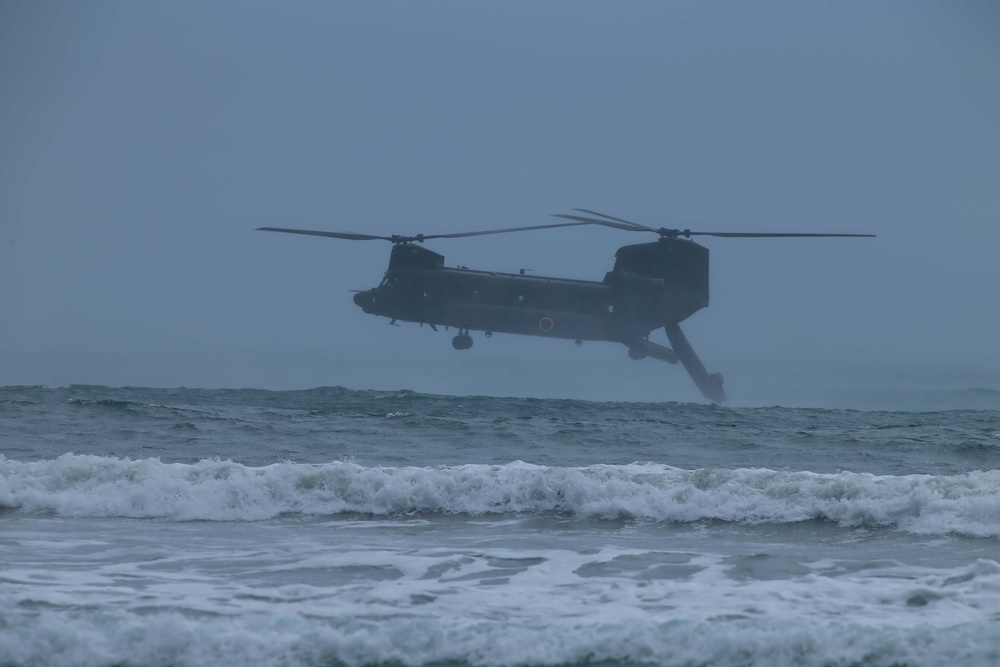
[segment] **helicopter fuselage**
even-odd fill
[[[682,321],[708,304],[707,249],[689,240],[669,239],[619,248],[615,267],[601,282],[444,267],[444,257],[414,244],[395,244],[387,272],[379,286],[356,294],[353,300],[367,313],[403,321],[453,327],[464,333],[472,330],[578,340],[618,342],[634,348],[655,329]]]

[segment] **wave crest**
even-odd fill
[[[710,468],[687,470],[659,464],[597,465],[582,467],[545,467],[517,461],[506,465],[469,465],[434,467],[368,467],[345,460],[321,464],[278,463],[257,468],[228,460],[208,459],[190,464],[66,454],[55,459],[26,463],[0,458],[0,507],[29,512],[52,512],[60,515],[230,521],[266,520],[283,514],[322,515],[357,513],[379,516],[432,512],[476,515],[494,513],[563,513],[587,519],[626,519],[671,522],[724,521],[750,523],[786,523],[820,519],[846,526],[893,527],[913,533],[1000,536],[1000,471],[979,471],[955,476],[917,475],[894,476],[844,472],[829,474],[752,469]]]

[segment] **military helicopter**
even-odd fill
[[[377,287],[355,293],[353,301],[367,313],[389,318],[392,324],[403,321],[458,329],[451,343],[456,350],[467,350],[474,344],[470,331],[483,331],[487,339],[497,332],[573,340],[579,346],[584,340],[623,343],[632,359],[654,358],[672,364],[681,363],[704,397],[721,404],[726,398],[721,374],[708,372],[678,324],[709,304],[709,250],[690,239],[695,236],[734,238],[874,237],[868,234],[709,232],[650,227],[586,209],[572,209],[587,215],[555,214],[569,222],[458,233],[378,236],[366,234],[267,227],[258,230],[353,240],[385,240],[393,244],[386,274]],[[501,234],[594,224],[626,231],[658,234],[657,241],[623,246],[616,251],[614,268],[600,282],[529,275],[444,267],[444,256],[418,245],[428,240]],[[649,334],[663,327],[671,348],[649,341]]]

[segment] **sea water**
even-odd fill
[[[935,408],[880,410],[755,407],[448,396],[325,388],[297,391],[69,387],[0,387],[0,666],[434,665],[895,666],[1000,666],[1000,392],[982,388],[943,393]]]

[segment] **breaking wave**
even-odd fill
[[[180,614],[159,613],[154,624],[121,612],[64,614],[45,613],[0,631],[0,645],[11,664],[56,667],[76,665],[187,665],[194,667],[224,665],[283,665],[287,667],[390,665],[408,666],[437,665],[500,667],[514,666],[605,665],[719,666],[824,667],[932,667],[944,664],[984,667],[995,665],[997,642],[992,624],[986,622],[945,628],[898,628],[834,622],[819,625],[803,621],[657,622],[633,619],[617,622],[544,624],[536,628],[513,622],[472,620],[446,624],[434,618],[402,617],[378,623],[358,618],[315,619],[293,614],[237,618],[191,618]]]
[[[345,461],[316,464],[282,462],[257,468],[227,460],[207,459],[191,464],[66,454],[54,459],[24,463],[0,457],[0,509],[68,516],[150,518],[171,520],[254,521],[290,514],[319,516],[349,513],[384,516],[426,512],[477,515],[497,513],[558,513],[588,519],[620,519],[660,522],[722,521],[759,524],[825,520],[847,527],[865,526],[891,528],[918,534],[953,534],[981,537],[1000,537],[1000,471],[977,471],[956,475],[878,475],[851,472],[821,473],[750,468],[707,468],[690,470],[649,463],[576,467],[547,467],[517,461],[506,465],[469,465],[426,467],[368,467]]]

